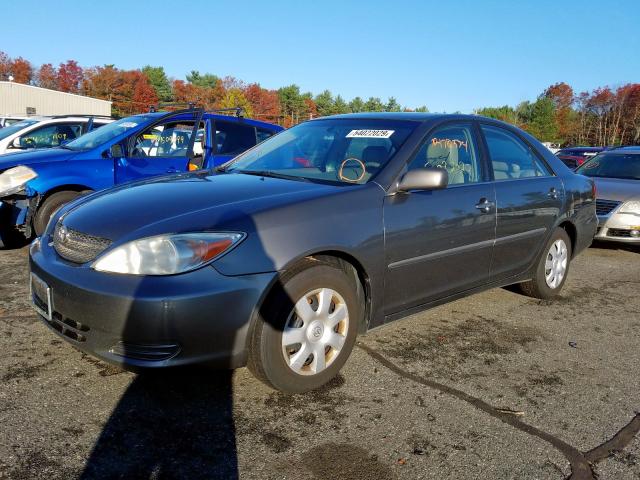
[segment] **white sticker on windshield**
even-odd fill
[[[137,126],[138,124],[139,123],[128,121],[120,124],[121,127],[128,128],[132,128]]]
[[[394,130],[377,130],[364,129],[360,130],[353,130],[346,135],[346,138],[389,138],[394,132]]]

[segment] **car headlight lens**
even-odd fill
[[[640,201],[628,201],[623,204],[619,211],[619,213],[633,213],[639,215],[640,215]]]
[[[31,168],[24,166],[19,166],[9,169],[0,174],[0,197],[12,194],[18,192],[29,181],[37,177],[37,175]]]
[[[212,261],[230,249],[244,238],[244,234],[240,233],[196,233],[165,235],[150,237],[133,241],[111,250],[95,261],[92,268],[98,271],[134,275],[170,275],[191,271]]]

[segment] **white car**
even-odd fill
[[[86,116],[54,116],[50,117],[28,117],[13,124],[0,129],[0,154],[10,153],[32,148],[49,148],[59,146],[101,126],[105,125],[113,121],[110,117]]]
[[[0,128],[6,127],[12,125],[21,121],[29,117],[25,116],[20,116],[12,115],[10,116],[0,116]]]

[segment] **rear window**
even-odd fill
[[[602,153],[590,159],[575,171],[583,175],[591,177],[601,177],[640,180],[640,154],[624,154]]]

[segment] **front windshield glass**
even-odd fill
[[[229,172],[249,173],[295,178],[340,184],[362,184],[367,182],[381,170],[395,154],[419,123],[410,121],[398,121],[352,118],[354,119],[329,119],[306,122],[283,132],[241,155],[225,169]]]
[[[0,129],[0,141],[16,133],[29,126],[33,125],[38,122],[35,120],[24,120],[9,126]]]
[[[601,153],[586,162],[576,170],[577,173],[591,177],[601,177],[625,179],[640,180],[640,154],[605,153]]]
[[[64,147],[74,150],[86,150],[94,148],[103,144],[131,129],[135,128],[149,120],[150,117],[140,115],[121,119],[103,126],[84,135],[64,145]]]

